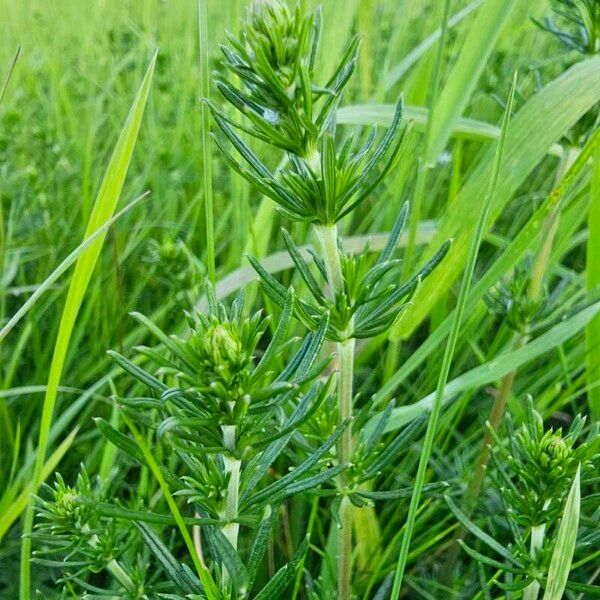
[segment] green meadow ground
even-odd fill
[[[0,327],[5,323],[82,239],[102,177],[134,97],[156,47],[159,52],[148,101],[119,207],[149,190],[150,194],[109,229],[70,339],[48,446],[48,480],[56,470],[73,482],[82,462],[90,474],[104,473],[109,445],[93,425],[92,416],[111,418],[111,393],[126,393],[130,384],[105,352],[115,348],[130,357],[133,345],[152,342],[145,329],[128,315],[134,310],[150,316],[167,332],[183,329],[182,311],[201,300],[206,256],[198,53],[198,8],[195,0],[0,0],[0,87],[19,46],[21,51],[0,109]],[[600,97],[600,64],[568,51],[531,21],[550,13],[549,3],[516,1],[509,15],[499,21],[500,32],[476,30],[476,9],[449,30],[443,56],[440,116],[431,135],[442,145],[430,172],[421,210],[422,225],[417,256],[451,236],[455,242],[450,256],[418,292],[393,341],[383,335],[360,345],[355,380],[356,392],[407,407],[435,391],[445,338],[432,338],[454,306],[471,237],[486,192],[497,134],[515,70],[519,72],[514,109],[498,194],[476,267],[474,287],[486,276],[478,297],[470,298],[451,370],[452,402],[442,414],[427,477],[448,482],[458,497],[472,469],[500,378],[518,367],[508,406],[518,422],[527,393],[550,425],[567,425],[578,412],[589,414],[594,395],[586,392],[594,377],[594,332],[583,333],[590,314],[581,309],[588,280],[594,282],[598,265],[586,260],[591,169],[588,165],[567,190],[545,280],[550,289],[567,280],[572,293],[552,306],[544,324],[510,365],[502,355],[511,351],[514,335],[505,318],[492,312],[482,299],[540,246],[533,236],[519,237],[577,155],[594,123]],[[340,224],[343,237],[389,232],[403,202],[413,197],[424,118],[416,108],[429,105],[437,46],[415,53],[441,23],[443,2],[436,0],[324,0],[321,71],[328,74],[353,33],[360,31],[364,38],[357,73],[342,99],[346,128],[390,120],[390,107],[402,93],[418,134],[414,145],[379,192]],[[18,598],[21,524],[32,478],[44,395],[71,271],[56,280],[0,343],[0,598]],[[217,281],[247,264],[246,251],[263,258],[284,248],[279,227],[286,224],[300,244],[308,238],[308,226],[286,223],[267,199],[230,171],[215,149],[213,171]],[[442,572],[458,524],[440,494],[426,498],[417,519],[406,570],[405,598],[485,597],[480,581],[492,578],[459,555],[452,576]],[[379,503],[380,549],[358,548],[356,592],[370,599],[395,566],[409,498]],[[226,28],[235,31],[246,2],[241,0],[209,0],[209,49],[214,68]],[[47,599],[53,597],[55,569],[34,564],[31,579]],[[307,507],[296,499],[289,506],[292,540],[303,537]],[[387,476],[409,487],[418,461],[420,445],[416,444],[398,472]],[[575,580],[590,583],[597,574],[598,557],[573,572]],[[319,515],[311,544],[322,550],[327,543],[326,517]],[[248,294],[256,307],[274,308],[253,283]],[[456,0],[451,3],[451,15],[481,4]],[[318,551],[306,558],[314,574],[320,572]],[[465,44],[473,46],[472,60],[460,59]],[[276,538],[275,549],[289,555],[285,543]],[[372,111],[351,108],[368,103],[380,107]],[[286,270],[280,279],[288,285],[294,276]],[[575,319],[560,329],[562,315]],[[269,151],[257,143],[256,148],[270,159]],[[505,597],[496,587],[490,597]]]

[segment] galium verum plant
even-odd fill
[[[316,247],[308,258],[285,230],[284,243],[310,295],[305,298],[278,282],[256,259],[251,258],[266,294],[282,311],[276,328],[260,312],[245,318],[243,291],[228,307],[217,300],[213,286],[206,283],[207,310],[188,313],[189,334],[170,337],[142,314],[133,315],[155,338],[159,346],[138,348],[134,361],[112,351],[113,359],[137,383],[114,399],[133,437],[121,432],[116,424],[97,418],[97,427],[128,461],[153,471],[168,502],[171,493],[189,505],[186,523],[198,526],[195,549],[185,542],[197,571],[196,575],[176,557],[181,551],[164,543],[151,526],[183,525],[175,501],[168,503],[173,517],[147,510],[156,500],[150,491],[133,507],[95,495],[87,484],[65,493],[61,482],[40,503],[39,540],[49,545],[68,497],[71,517],[77,520],[78,506],[84,506],[96,530],[101,522],[122,541],[132,521],[137,529],[128,546],[134,557],[145,551],[156,566],[151,579],[111,552],[90,571],[107,571],[112,577],[104,592],[139,599],[158,589],[169,598],[266,599],[281,597],[302,563],[309,544],[306,538],[284,566],[258,591],[257,575],[281,502],[302,492],[331,498],[332,525],[338,529],[337,598],[348,600],[352,593],[352,520],[356,510],[372,507],[374,501],[409,496],[410,487],[371,491],[366,487],[403,455],[422,430],[422,419],[383,439],[394,402],[390,402],[372,429],[364,426],[374,414],[368,399],[356,411],[353,384],[356,339],[368,339],[387,331],[401,316],[420,282],[441,262],[449,247],[446,243],[420,271],[403,280],[397,248],[409,207],[402,205],[385,249],[375,258],[366,247],[360,257],[345,254],[337,223],[370,198],[401,158],[411,129],[402,123],[402,105],[399,101],[393,121],[386,133],[340,135],[336,128],[335,111],[356,64],[360,39],[354,38],[328,81],[316,81],[321,13],[289,8],[285,2],[259,0],[252,5],[239,37],[230,36],[215,83],[226,101],[242,114],[241,121],[212,103],[210,107],[222,136],[214,137],[228,163],[257,190],[273,200],[285,219],[311,224]],[[63,539],[59,552],[79,558],[66,563],[65,590],[90,586],[82,579],[94,550],[85,527],[61,528]],[[250,145],[253,137],[282,153],[279,169],[271,170]],[[296,317],[309,331],[301,342],[288,337],[291,319]],[[323,373],[330,359],[323,348],[326,339],[335,344],[335,368],[330,376]],[[278,462],[288,463],[291,469],[273,480]],[[247,530],[253,534],[250,550],[240,535]]]
[[[319,358],[328,324],[327,316],[301,343],[287,335],[293,309],[293,291],[289,291],[287,305],[271,339],[258,360],[258,345],[264,336],[270,320],[257,313],[246,319],[243,315],[243,293],[238,296],[229,309],[215,299],[214,290],[207,283],[208,313],[189,313],[190,334],[185,337],[167,336],[143,315],[134,315],[163,344],[162,351],[148,347],[138,347],[138,354],[156,367],[154,374],[117,353],[111,353],[118,364],[145,387],[143,396],[129,395],[118,400],[127,418],[143,424],[154,434],[156,444],[169,448],[179,462],[177,469],[170,460],[160,468],[169,486],[192,507],[209,551],[216,559],[213,571],[220,579],[217,596],[210,596],[195,576],[190,584],[189,575],[145,524],[156,522],[156,516],[139,511],[109,510],[111,530],[120,541],[129,529],[127,521],[134,521],[156,560],[181,593],[197,592],[199,597],[236,598],[278,598],[290,582],[307,547],[306,540],[291,561],[255,596],[253,586],[276,514],[276,507],[287,497],[309,489],[314,494],[325,490],[346,465],[333,465],[329,453],[349,423],[340,424],[314,447],[307,438],[299,446],[293,437],[332,393],[333,377],[318,377],[329,360]],[[96,513],[106,509],[90,492],[89,485],[79,485],[77,491],[67,490],[60,480],[49,500],[40,501],[41,521],[38,536],[48,543],[59,530],[65,542],[60,548],[63,555],[78,554],[80,559],[93,557],[98,551],[99,539]],[[106,438],[143,466],[149,465],[143,448],[101,418],[96,423]],[[118,584],[128,592],[149,589],[149,584],[123,585],[133,578],[112,554],[109,560],[93,562],[115,575]],[[293,470],[267,485],[261,485],[278,457],[293,446],[298,461]],[[237,552],[240,524],[258,532],[245,565]],[[279,367],[280,358],[293,345],[299,346],[284,367]],[[80,568],[90,560],[65,561],[62,566]],[[185,575],[186,585],[173,572],[173,563]],[[77,571],[65,579],[76,580]],[[70,517],[64,525],[64,512]]]
[[[589,506],[595,510],[594,495],[583,495],[576,505],[568,506],[574,484],[585,489],[593,480],[600,463],[600,426],[596,422],[585,432],[586,419],[579,415],[574,418],[566,432],[561,429],[545,428],[541,415],[534,410],[532,399],[528,398],[525,404],[525,416],[523,424],[516,428],[510,415],[506,419],[506,433],[502,437],[488,424],[493,443],[490,466],[487,471],[494,508],[486,507],[487,515],[493,515],[495,539],[478,527],[447,497],[448,504],[466,530],[496,553],[494,559],[472,548],[461,540],[460,544],[469,556],[481,564],[512,575],[513,584],[503,583],[502,587],[513,591],[522,590],[524,600],[536,600],[541,589],[554,585],[552,562],[561,563],[555,558],[567,552],[561,539],[561,526],[569,517],[568,511],[580,511]],[[564,527],[572,537],[575,553],[578,547],[585,548],[596,536],[593,525],[597,515],[591,519],[591,528],[586,534],[586,527],[578,529],[568,522]],[[566,589],[574,591],[591,592],[597,597],[600,587],[583,585],[565,578]],[[506,535],[511,539],[509,545],[500,535]],[[563,568],[570,572],[570,559]]]
[[[332,76],[325,82],[316,81],[320,24],[320,11],[303,16],[299,6],[292,12],[282,0],[255,2],[239,38],[229,36],[229,46],[223,46],[222,73],[217,73],[218,86],[225,99],[246,118],[240,124],[215,105],[211,107],[217,125],[239,158],[216,136],[216,142],[231,167],[261,192],[274,201],[283,216],[293,221],[312,223],[317,248],[314,259],[318,273],[314,275],[290,235],[284,232],[286,246],[312,297],[312,301],[295,299],[295,315],[312,330],[325,313],[330,315],[328,338],[337,343],[338,379],[338,416],[340,424],[353,417],[353,376],[356,339],[372,337],[389,329],[397,319],[420,281],[441,261],[448,248],[446,243],[417,276],[401,283],[397,258],[393,256],[406,216],[406,206],[400,213],[387,247],[374,265],[369,265],[367,257],[355,258],[344,255],[338,233],[338,222],[370,197],[401,158],[410,130],[402,124],[402,102],[398,103],[391,126],[379,140],[375,128],[361,145],[356,135],[340,137],[336,130],[335,113],[343,91],[355,69],[359,46],[357,36],[352,40]],[[352,581],[352,520],[347,473],[340,477],[341,504],[338,549],[338,598],[350,598]],[[273,173],[242,137],[243,132],[285,152],[279,168]],[[280,306],[285,304],[285,290],[256,260],[252,260],[268,296]],[[353,463],[353,433],[348,427],[338,445],[339,464]]]

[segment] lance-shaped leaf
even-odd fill
[[[580,508],[580,473],[581,469],[579,465],[566,501],[563,514],[550,564],[543,600],[561,600],[569,577],[576,543],[579,524]]]

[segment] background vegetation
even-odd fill
[[[449,481],[451,494],[461,496],[477,459],[486,420],[502,378],[517,370],[507,404],[517,423],[523,418],[526,394],[549,425],[568,427],[577,413],[600,415],[597,381],[600,362],[600,334],[593,318],[598,307],[585,293],[599,282],[597,257],[599,238],[587,235],[596,222],[598,161],[586,162],[554,207],[548,200],[594,129],[600,97],[600,61],[569,48],[532,22],[551,13],[550,2],[454,0],[441,62],[436,62],[436,31],[443,19],[443,2],[422,0],[325,0],[320,70],[330,73],[354,32],[364,35],[357,73],[344,96],[338,120],[349,128],[369,124],[388,125],[400,92],[419,135],[375,200],[366,202],[340,224],[342,235],[350,237],[389,232],[405,199],[414,199],[420,156],[427,164],[415,255],[417,262],[452,236],[454,247],[440,269],[424,283],[398,328],[359,346],[355,391],[382,402],[397,398],[392,420],[397,425],[431,404],[462,272],[492,169],[494,146],[515,70],[519,72],[511,124],[498,185],[450,375],[447,402],[435,440],[427,479]],[[148,315],[166,332],[183,329],[182,311],[202,301],[206,253],[202,158],[197,1],[193,0],[0,1],[0,71],[5,79],[18,47],[22,49],[0,108],[0,320],[2,327],[84,237],[92,206],[117,139],[155,49],[159,48],[153,80],[120,207],[149,190],[150,194],[110,227],[68,345],[43,474],[46,479],[58,470],[66,481],[74,481],[82,462],[90,474],[103,474],[114,459],[91,417],[115,418],[110,395],[131,385],[105,352],[111,348],[129,356],[134,345],[151,342],[146,329],[127,315],[132,310]],[[0,343],[0,598],[17,598],[22,519],[29,497],[39,436],[41,409],[70,278],[69,273],[53,283]],[[272,204],[229,169],[215,151],[213,165],[214,217],[218,290],[231,290],[255,278],[243,254],[265,257],[282,250],[281,219]],[[403,594],[413,598],[485,597],[481,568],[455,566],[451,574],[443,573],[459,524],[440,493],[424,499],[411,543]],[[379,503],[380,552],[356,543],[360,597],[371,598],[394,570],[409,503],[409,498]],[[534,317],[540,328],[516,332],[506,311],[520,268],[529,269],[544,239],[550,239],[544,212],[559,214],[541,287],[545,305]],[[213,67],[226,29],[236,31],[246,3],[242,0],[208,2],[209,50]],[[288,557],[303,535],[308,514],[305,499],[290,503],[273,541],[273,556]],[[590,584],[598,574],[592,536],[573,578]],[[410,486],[422,446],[416,443],[399,470],[388,475],[399,485]],[[51,598],[56,570],[39,564],[32,569],[33,584]],[[423,136],[436,73],[440,64],[441,85],[430,130]],[[588,526],[598,523],[597,478],[589,483]],[[324,550],[328,535],[317,513],[312,546]],[[257,285],[251,285],[249,305],[272,307]],[[275,272],[290,267],[283,254],[265,260]],[[297,243],[307,238],[308,227],[296,223],[290,228]],[[492,497],[482,510],[484,521],[495,505]],[[310,552],[306,561],[319,564],[319,552]],[[293,275],[285,270],[281,280],[289,284]]]

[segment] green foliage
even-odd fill
[[[593,410],[598,388],[597,283],[595,189],[599,85],[595,2],[518,3],[508,0],[450,2],[374,0],[318,3],[314,0],[182,1],[177,9],[158,0],[80,3],[5,0],[0,25],[0,414],[0,596],[8,598],[270,599],[439,598],[466,600],[598,597],[598,442]],[[132,98],[157,45],[156,71],[123,191],[124,208],[110,208],[120,194],[103,194],[110,213],[87,232],[95,196]],[[96,264],[69,332],[59,322],[71,280],[67,270],[93,253]],[[488,449],[491,456],[479,497],[462,491]],[[510,81],[518,68],[514,116],[505,107]],[[59,386],[53,366],[54,340],[64,353]],[[532,24],[550,9],[556,8],[545,25],[564,46]],[[40,420],[40,395],[56,396]],[[33,494],[38,511],[20,522]],[[482,444],[488,413],[496,425]]]
[[[493,455],[494,469],[489,473],[494,484],[499,490],[508,508],[509,515],[522,527],[534,527],[549,522],[556,522],[561,516],[565,500],[576,473],[580,468],[584,479],[593,473],[600,459],[600,427],[594,423],[584,440],[580,440],[586,420],[579,416],[573,420],[568,431],[563,434],[562,428],[544,430],[542,418],[533,408],[531,398],[526,403],[526,422],[516,430],[510,419],[507,422],[507,445],[496,443]]]
[[[568,48],[575,50],[583,54],[596,54],[600,52],[600,4],[595,0],[552,0],[553,12],[558,21],[548,15],[543,22],[535,21],[540,27],[553,35]]]
[[[564,434],[562,429],[545,428],[542,418],[534,409],[532,399],[527,398],[524,423],[516,429],[508,418],[505,436],[500,436],[492,430],[494,441],[489,477],[494,496],[493,501],[500,513],[497,518],[491,518],[496,536],[509,534],[511,538],[509,546],[481,529],[462,512],[449,497],[445,500],[464,528],[503,560],[499,561],[480,552],[461,541],[461,546],[469,556],[484,565],[514,575],[514,582],[510,585],[501,585],[505,590],[525,590],[522,598],[537,598],[540,587],[547,589],[544,598],[560,598],[565,588],[576,591],[584,589],[596,597],[600,592],[600,586],[579,586],[577,582],[568,582],[573,555],[577,547],[585,549],[587,532],[578,532],[580,506],[588,505],[585,495],[580,496],[580,487],[585,490],[593,483],[600,463],[600,427],[595,423],[582,440],[586,420],[578,415]]]
[[[388,330],[400,317],[420,282],[429,275],[443,259],[449,247],[449,242],[443,245],[435,256],[419,271],[404,282],[398,279],[399,259],[393,257],[408,210],[407,203],[400,214],[386,246],[374,263],[366,250],[361,255],[349,256],[339,249],[344,288],[336,292],[335,298],[328,298],[324,284],[319,283],[288,233],[284,230],[284,241],[294,263],[312,295],[312,302],[297,298],[294,304],[296,317],[309,329],[315,329],[325,313],[330,315],[327,339],[339,342],[354,338],[370,338]],[[263,288],[268,297],[281,307],[286,305],[286,289],[264,269],[256,259],[250,258],[252,264],[260,276]],[[315,257],[315,263],[325,284],[331,286],[325,265],[320,258]]]

